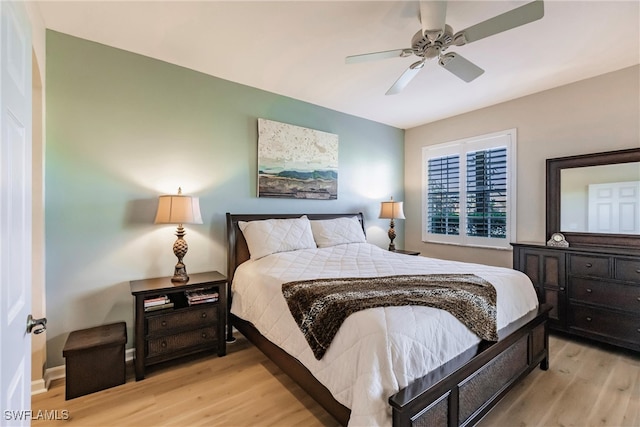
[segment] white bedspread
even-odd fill
[[[320,249],[309,249],[273,254],[255,261],[251,260],[244,263],[236,270],[232,287],[233,297],[231,312],[241,318],[249,321],[266,337],[303,363],[331,392],[336,399],[351,410],[350,426],[376,426],[391,425],[391,412],[387,399],[400,389],[479,342],[479,338],[448,312],[428,307],[390,307],[370,309],[353,314],[346,319],[323,358],[317,361],[291,315],[281,290],[281,283],[315,278],[358,277],[421,273],[473,273],[492,283],[497,291],[497,320],[499,329],[537,307],[537,298],[532,284],[525,275],[516,270],[392,253],[367,243],[341,245]]]

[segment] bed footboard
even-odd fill
[[[547,318],[550,307],[543,304],[537,311],[500,331],[500,341],[484,348],[473,348],[444,365],[437,370],[415,381],[407,387],[390,397],[389,402],[393,409],[393,426],[466,426],[476,424],[516,383],[530,372],[538,365],[545,371],[549,365]]]

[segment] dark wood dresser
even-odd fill
[[[550,314],[549,328],[593,339],[633,350],[640,351],[640,251],[632,248],[580,247],[550,247],[542,244],[524,243],[513,243],[513,268],[523,272],[533,281],[540,303],[548,303],[554,306]]]

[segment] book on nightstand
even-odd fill
[[[173,303],[166,295],[162,295],[157,297],[146,299],[144,301],[144,311],[153,311],[162,309],[171,308],[175,305]]]
[[[159,305],[155,305],[147,307],[144,308],[144,311],[147,312],[172,308],[174,307],[174,303],[172,302],[168,302],[170,303],[167,303]]]
[[[218,292],[213,289],[199,289],[193,290],[185,291],[185,295],[190,306],[198,304],[209,303],[218,301],[219,296]]]

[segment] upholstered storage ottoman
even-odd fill
[[[125,358],[125,346],[127,338],[125,321],[76,331],[70,333],[63,349],[63,354],[65,358],[66,372],[66,400],[71,399],[125,383],[126,379]]]

